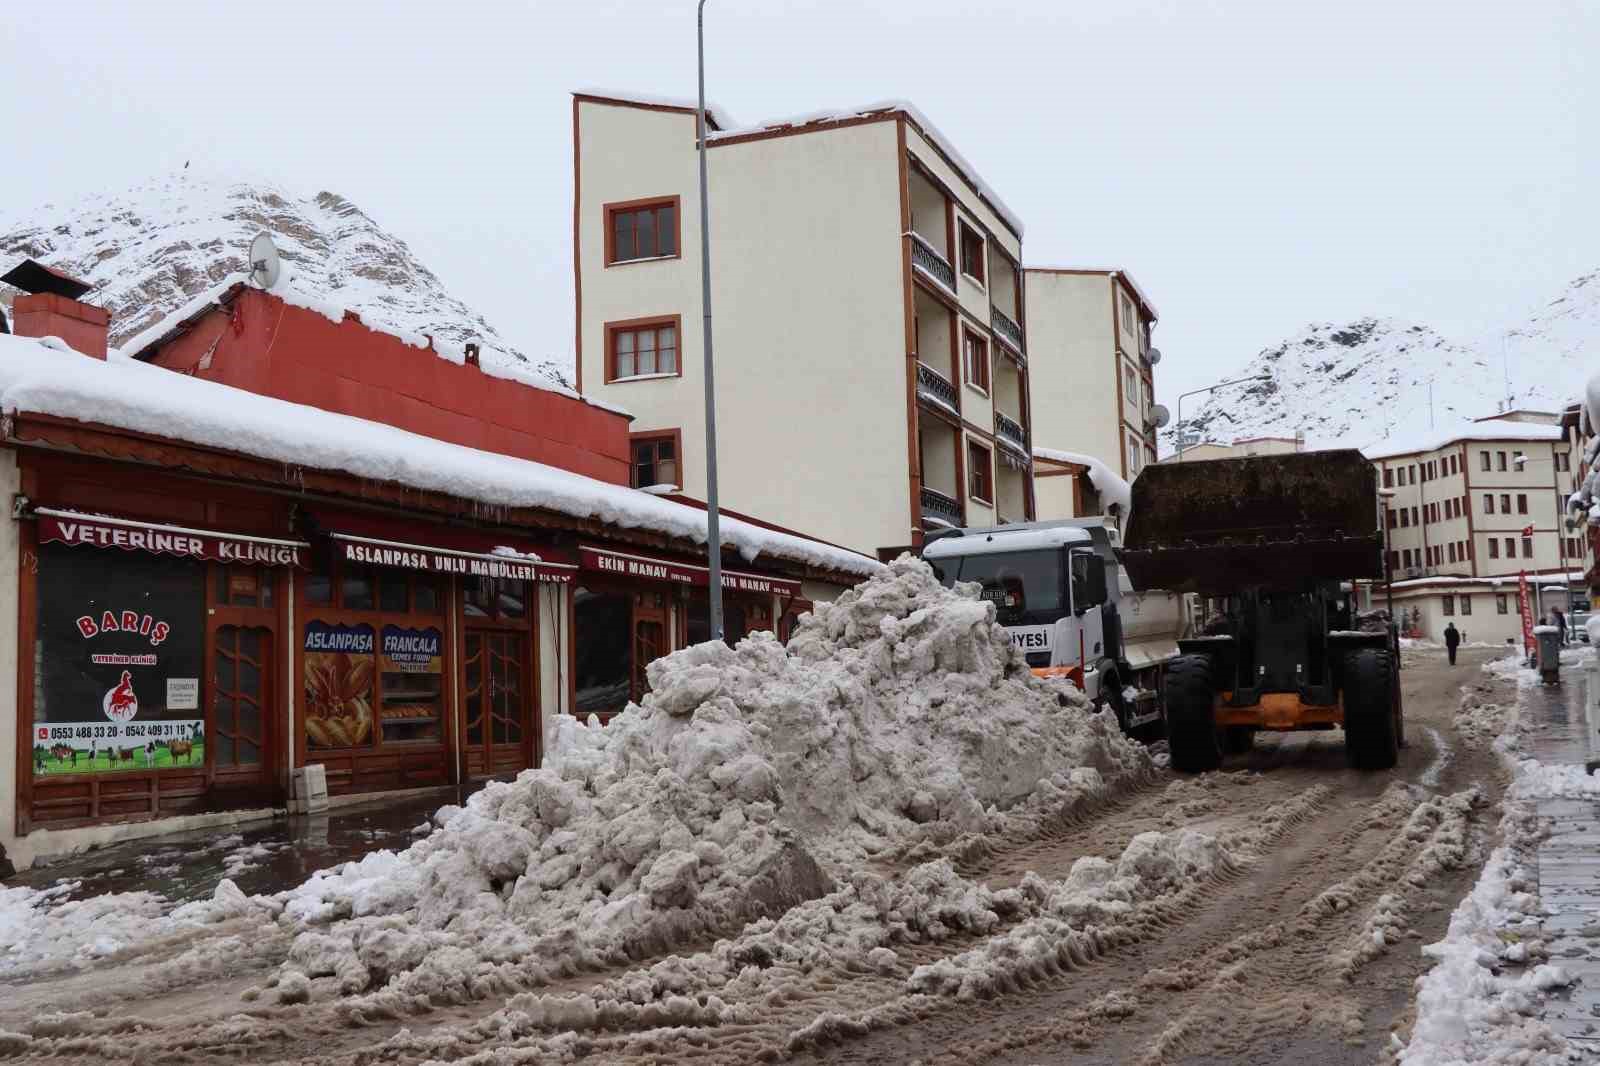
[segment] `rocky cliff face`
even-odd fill
[[[459,345],[473,337],[520,360],[554,384],[568,384],[560,368],[547,359],[533,360],[507,343],[483,317],[449,293],[401,239],[382,228],[350,201],[331,191],[304,196],[271,183],[206,176],[186,170],[69,205],[48,205],[20,216],[0,217],[0,273],[28,256],[95,286],[86,299],[112,311],[112,345],[133,336],[232,274],[245,273],[247,249],[256,232],[269,232],[303,291],[316,292],[329,303],[356,310],[367,324],[391,331],[428,334]],[[0,296],[8,305],[15,293],[3,292]]]

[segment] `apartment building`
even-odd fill
[[[1032,519],[1034,515],[1021,225],[958,152],[911,104],[894,103],[740,129],[712,110],[708,149],[720,504],[857,550],[886,555],[921,544],[925,529]],[[705,459],[696,109],[689,103],[595,91],[574,93],[574,247],[579,389],[632,412],[633,482],[703,500]]]
[[[1306,450],[1306,441],[1303,433],[1292,437],[1282,436],[1266,436],[1236,439],[1230,444],[1207,442],[1190,445],[1161,460],[1162,462],[1195,461],[1263,455],[1292,454]]]
[[[1575,487],[1581,455],[1557,413],[1511,411],[1421,440],[1366,448],[1365,453],[1378,469],[1396,609],[1415,613],[1422,633],[1436,640],[1450,621],[1474,639],[1498,643],[1521,635],[1517,601],[1519,574],[1528,573],[1531,588],[1560,587],[1589,568],[1587,543],[1564,525],[1566,500]]]
[[[1153,370],[1161,355],[1151,346],[1151,333],[1157,320],[1156,309],[1127,272],[1120,270],[1028,267],[1024,272],[1033,401],[1035,454],[1064,452],[1097,458],[1128,483],[1157,456]],[[1062,481],[1039,486],[1040,518],[1072,517],[1071,496]]]

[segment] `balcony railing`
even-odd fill
[[[917,389],[919,397],[925,398],[954,412],[958,411],[958,393],[953,383],[924,363],[919,361],[917,365]]]
[[[953,293],[957,290],[954,270],[949,261],[924,238],[914,231],[910,231],[913,264]]]
[[[991,305],[991,323],[994,333],[1019,352],[1025,352],[1023,330],[1018,324],[997,307]]]
[[[995,433],[998,438],[1011,442],[1026,452],[1026,434],[1021,424],[997,410],[994,414]]]
[[[924,519],[931,518],[958,528],[962,522],[961,504],[957,500],[935,489],[923,487],[920,494],[921,509]]]

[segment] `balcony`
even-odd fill
[[[920,496],[922,519],[927,523],[960,527],[962,523],[962,512],[960,502],[945,493],[928,487],[922,487]]]
[[[997,410],[994,414],[994,425],[996,438],[1002,442],[1012,444],[1026,455],[1027,451],[1026,432],[1020,423],[1001,412]]]
[[[954,269],[948,260],[935,249],[928,241],[915,231],[910,231],[913,265],[953,294],[956,292],[956,281]]]
[[[991,324],[994,334],[1006,344],[1013,348],[1019,355],[1025,352],[1023,331],[1019,325],[997,307],[991,305]]]
[[[957,388],[950,381],[920,360],[917,364],[917,392],[919,399],[924,399],[955,414],[959,413]]]

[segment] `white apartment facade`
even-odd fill
[[[1144,466],[1157,460],[1153,368],[1160,357],[1150,343],[1158,312],[1128,273],[1118,270],[1028,267],[1024,272],[1036,453],[1074,453],[1099,460],[1125,481],[1132,482]],[[1063,467],[1041,466],[1035,488],[1040,518],[1073,517],[1085,493]]]
[[[1571,434],[1561,427],[1558,413],[1514,412],[1473,423],[1425,442],[1365,448],[1378,471],[1396,611],[1417,619],[1417,629],[1429,639],[1438,639],[1451,621],[1472,640],[1500,643],[1521,638],[1517,578],[1528,574],[1531,601],[1538,598],[1534,589],[1572,585],[1569,575],[1590,569],[1586,539],[1565,527],[1565,502],[1575,487],[1581,458]],[[1374,600],[1381,604],[1383,587],[1373,587]]]
[[[1032,519],[1034,511],[1020,224],[962,158],[910,104],[898,104],[741,130],[712,110],[708,152],[720,505],[870,554],[890,555],[921,544],[925,529]],[[706,496],[696,110],[685,104],[586,90],[574,94],[574,250],[579,390],[632,412],[636,484],[665,484],[696,500]]]
[[[1303,433],[1293,437],[1281,436],[1266,436],[1236,439],[1229,444],[1206,442],[1183,447],[1160,461],[1166,463],[1196,461],[1264,455],[1293,454],[1306,450],[1306,442]]]

